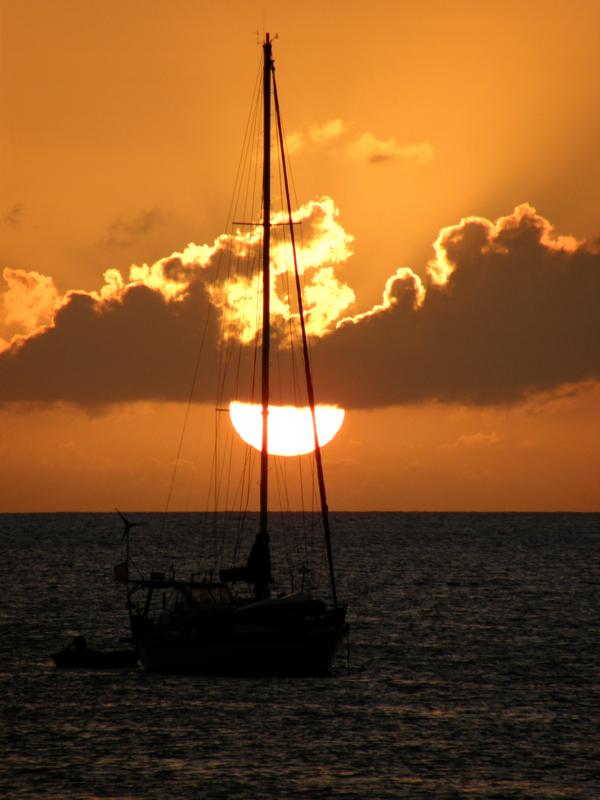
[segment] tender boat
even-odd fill
[[[51,656],[56,666],[62,668],[85,669],[118,669],[136,667],[138,663],[138,656],[135,650],[128,649],[109,651],[100,651],[88,647],[85,637],[77,635],[69,645]]]

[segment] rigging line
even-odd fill
[[[225,501],[224,505],[226,510],[234,507],[237,490],[234,490],[233,500],[230,504],[230,497],[232,482],[231,477],[232,473],[233,451],[233,431],[228,427],[228,446],[226,471],[227,477],[225,483],[226,488]],[[217,567],[223,563],[225,548],[225,537],[221,537],[221,546],[219,554],[219,561]]]
[[[257,109],[259,106],[258,98],[260,93],[260,85],[262,69],[259,66],[257,73],[244,135],[242,142],[242,146],[232,192],[229,209],[227,217],[227,228],[234,217],[234,205],[236,200],[239,196],[239,189],[238,182],[243,172],[243,165],[246,155],[249,150],[248,146],[248,142],[251,138],[252,132],[255,128],[256,123]]]
[[[298,406],[297,377],[296,372],[294,344],[295,339],[292,315],[291,301],[292,293],[290,289],[290,267],[288,249],[288,243],[287,224],[283,224],[277,228],[276,236],[279,241],[279,251],[281,255],[283,270],[279,274],[280,278],[283,272],[283,281],[286,294],[288,327],[288,335],[290,355],[292,384],[294,404]],[[283,166],[281,156],[281,152],[278,148],[277,152],[279,156],[278,163],[279,190],[281,200],[283,205],[284,192],[283,187],[284,180],[283,171]],[[282,217],[284,212],[282,208]]]
[[[215,475],[214,492],[214,510],[213,514],[215,534],[220,533],[214,536],[213,551],[213,564],[215,570],[223,561],[223,555],[225,544],[225,531],[228,529],[225,523],[227,516],[227,501],[225,501],[222,514],[218,511],[221,506],[221,499],[222,493],[221,489],[224,485],[223,476],[227,469],[227,453],[231,451],[231,431],[228,426],[226,432],[223,432],[222,416],[219,414],[219,442],[217,442],[218,451],[216,458],[218,465]],[[218,444],[220,441],[224,441],[223,445]],[[225,486],[226,496],[228,490]],[[223,458],[219,458],[222,452]]]
[[[257,74],[255,89],[237,172],[234,190],[230,206],[230,221],[242,197],[242,186],[245,174],[246,185],[245,194],[247,203],[248,189],[248,184],[251,174],[248,164],[248,160],[252,140],[257,141],[257,127],[261,70]],[[222,311],[221,335],[225,340],[223,346],[219,348],[216,369],[217,378],[215,403],[217,407],[221,405],[220,401],[225,394],[224,387],[226,379],[226,365],[230,359],[233,346],[232,342],[226,340],[232,335],[228,330],[229,326],[226,308]],[[235,260],[235,255],[231,246],[227,251],[225,278],[225,286],[230,282]],[[218,509],[218,495],[217,484],[219,471],[217,467],[212,474],[215,480],[214,507],[215,513]],[[222,277],[221,265],[224,259],[218,259],[217,279]],[[218,456],[218,442],[215,436],[215,463]],[[225,303],[229,302],[225,297]]]
[[[288,314],[287,324],[290,353],[292,385],[292,393],[294,400],[294,405],[298,406],[304,402],[299,395],[299,384],[296,359],[296,332],[297,328],[292,307],[292,293],[290,283],[290,267],[288,259],[288,236],[287,225],[282,225],[280,236],[283,240],[285,257],[285,284],[287,296]],[[302,463],[302,457],[298,456],[296,460],[298,471],[299,498],[300,510],[303,516],[305,511],[304,498],[304,487]],[[281,148],[278,148],[278,154],[280,197],[284,198],[284,176],[283,172],[284,167]],[[290,249],[293,243],[290,241]]]
[[[221,429],[221,434],[223,443],[222,448],[219,452],[220,453],[219,468],[215,477],[216,487],[215,504],[217,509],[220,508],[221,500],[224,493],[227,499],[227,489],[223,477],[226,471],[228,446],[227,448],[228,436],[228,428],[224,433]],[[223,505],[223,510],[227,512],[226,501]],[[223,427],[222,422],[219,428]]]
[[[256,453],[251,446],[246,445],[244,451],[244,458],[239,490],[240,498],[240,511],[243,516],[239,521],[237,536],[234,543],[234,558],[237,559],[247,518],[252,488],[252,477],[254,473],[256,462]],[[256,378],[259,348],[259,338],[257,332],[253,339],[253,345],[251,349],[252,359],[250,373],[251,377],[250,386],[250,402],[254,402],[256,398]],[[260,292],[255,292],[254,317],[255,331],[258,321],[259,310],[261,304]],[[255,274],[256,260],[249,268],[250,274]]]
[[[233,459],[234,439],[232,431],[226,441],[228,445],[222,470],[219,470],[220,479],[226,473],[224,510],[233,512],[237,506],[241,510],[244,503],[244,484],[248,461],[246,457],[241,475],[237,487],[233,488],[231,476]],[[232,343],[229,348],[230,356],[227,360],[236,362],[236,366],[234,383],[235,387],[239,387],[240,379],[243,346],[240,341],[234,342],[235,337],[232,337]],[[246,275],[253,273],[252,259],[243,259],[241,257],[237,260],[246,266]],[[248,294],[246,290],[242,299],[242,309],[247,306]],[[238,523],[238,534],[235,540],[234,550],[239,547],[239,525],[244,523]],[[220,389],[224,391],[224,382]],[[223,554],[223,548],[221,548],[221,557]],[[252,176],[248,173],[250,181]]]
[[[282,160],[284,165],[284,173],[287,203],[295,273],[304,357],[307,388],[312,417],[315,446],[315,457],[323,522],[329,567],[331,589],[334,608],[337,608],[337,597],[333,564],[327,502],[322,462],[316,422],[315,401],[311,374],[307,339],[303,313],[300,278],[299,273],[295,243],[295,238],[287,173],[285,166],[285,155],[274,66],[271,65],[273,77],[273,91],[277,125]]]
[[[230,208],[230,221],[241,204],[243,209],[248,205],[248,196],[253,197],[255,193],[250,190],[253,183],[252,166],[255,161],[250,157],[252,150],[256,149],[259,139],[260,113],[260,85],[261,69],[257,75],[254,95],[247,129],[236,177],[236,185]],[[216,404],[219,405],[221,399],[224,395],[224,388],[226,377],[226,365],[229,361],[234,347],[234,332],[229,330],[231,324],[227,314],[227,306],[229,301],[226,295],[225,300],[225,307],[222,313],[223,323],[223,335],[229,340],[219,352],[219,357]],[[242,259],[236,247],[229,247],[228,252],[226,274],[224,284],[228,285],[235,270]],[[220,268],[217,277],[222,278],[222,272]]]
[[[282,502],[280,490],[280,508],[278,516],[279,533],[279,537],[283,542],[284,557],[289,571],[292,563],[291,553],[293,553],[293,548],[290,547],[290,541],[291,537],[290,526],[284,523],[284,514],[291,512],[286,482],[284,478],[281,483],[284,493],[285,504]],[[285,472],[285,462],[282,466]]]
[[[285,457],[277,457],[275,460],[276,470],[276,474],[278,481],[278,486],[280,509],[290,510],[291,507],[289,498],[288,483],[286,479],[286,462]]]
[[[260,503],[259,533],[268,544],[268,480],[269,476],[268,431],[269,384],[270,321],[270,244],[271,222],[270,214],[271,154],[271,77],[273,68],[271,42],[267,33],[263,49],[264,56],[263,63],[263,166],[262,173],[263,217],[262,272],[263,294],[261,366],[261,385],[262,431],[260,481],[259,495]]]
[[[262,131],[262,120],[260,112],[260,97],[257,96],[255,103],[254,144],[254,158],[252,159],[248,168],[247,176],[246,193],[242,207],[244,215],[249,208],[249,219],[254,219],[256,199],[259,195],[256,189],[259,184],[259,167],[260,161],[259,157],[260,147],[260,135]],[[248,158],[250,153],[250,148],[248,148]]]
[[[248,512],[252,487],[252,477],[255,467],[255,453],[251,447],[245,445],[243,466],[236,496],[239,492],[239,508],[241,516],[237,528],[237,535],[234,540],[233,557],[237,559],[245,526],[245,522],[248,518]],[[255,400],[256,384],[256,371],[258,355],[258,338],[256,334],[253,338],[253,345],[250,350],[252,357],[250,373],[251,377],[250,392],[250,401]],[[251,281],[251,276],[257,274],[257,268],[259,257],[258,251],[253,259],[246,260],[246,268],[245,275],[247,279]],[[255,301],[254,307],[254,330],[257,330],[258,317],[260,305],[260,292],[255,292],[254,297]],[[246,309],[250,306],[248,292],[244,292],[241,305],[244,310],[245,317],[249,318]],[[241,369],[241,357],[243,346],[238,341],[238,350],[239,354],[237,383],[239,386],[239,373]]]
[[[285,254],[285,285],[287,294],[288,316],[287,322],[290,353],[292,384],[292,393],[294,400],[294,405],[298,406],[306,404],[307,398],[300,398],[298,373],[297,371],[296,354],[297,338],[296,334],[298,327],[297,319],[299,315],[292,307],[292,293],[290,285],[290,276],[291,270],[288,259],[288,224],[283,224],[277,228],[284,245],[283,250]],[[306,530],[305,516],[306,512],[305,499],[305,490],[303,476],[302,456],[296,458],[298,473],[299,499],[302,527]],[[278,160],[279,188],[282,205],[285,192],[284,186],[285,182],[285,166],[283,156],[283,150],[281,144],[277,149]],[[307,556],[306,550],[307,544],[306,538],[304,536],[305,556]],[[294,245],[289,241],[290,249]],[[282,207],[282,218],[285,212]],[[303,235],[302,226],[301,227],[301,235]],[[314,508],[314,504],[310,507]]]
[[[247,445],[244,451],[244,461],[242,471],[240,491],[240,512],[241,514],[234,544],[233,555],[234,563],[238,558],[242,538],[248,516],[249,500],[251,485],[251,476],[253,469],[253,465],[252,461],[254,454],[254,449]]]
[[[225,506],[226,509],[235,507],[236,502],[237,490],[234,490],[233,499],[230,504],[230,493],[232,482],[232,472],[233,458],[234,438],[232,433],[229,440],[228,457],[227,478],[226,483]],[[241,370],[242,352],[242,345],[238,343],[237,350],[237,356],[234,382],[235,388],[235,396],[239,391]],[[246,293],[245,291],[243,300],[244,306],[246,301]]]
[[[223,508],[226,513],[229,509],[229,504],[231,472],[232,448],[232,439],[229,427],[227,427],[227,432],[225,435],[225,445],[223,450],[222,471],[219,480],[219,485],[224,487],[224,495]],[[216,570],[222,561],[225,548],[225,537],[219,537],[219,546],[217,550],[215,564]]]
[[[256,283],[253,325],[254,337],[251,390],[251,401],[254,402],[257,388],[256,381],[260,339],[260,316],[262,305],[262,286],[258,277],[260,272],[261,254],[257,248],[254,260],[248,267],[248,279],[251,283],[256,275]],[[253,163],[254,171],[252,184],[255,190],[251,193],[250,218],[254,219],[257,214],[255,206],[258,197],[258,208],[262,211],[262,175],[260,170],[262,143],[262,136],[257,134],[254,144],[254,156]],[[257,99],[257,128],[261,135],[264,124],[259,101]],[[256,231],[261,227],[259,223],[255,228]],[[261,192],[256,191],[260,184]],[[262,243],[262,230],[259,238]]]
[[[243,296],[240,305],[243,310],[245,316],[248,304],[249,292],[251,297],[252,275],[255,275],[257,259],[246,259],[246,277],[249,283],[244,287]],[[237,352],[236,369],[234,383],[236,395],[239,391],[242,366],[242,360],[244,348],[242,342],[238,342],[237,347]]]
[[[248,204],[248,197],[254,198],[255,192],[251,191],[252,184],[256,185],[256,165],[252,173],[252,164],[256,164],[256,159],[249,159],[250,147],[250,142],[248,142],[247,151],[245,155],[244,167],[246,176],[243,203],[244,212]],[[240,252],[231,254],[232,263],[236,264],[235,271],[240,271],[244,276],[247,282],[251,285],[252,276],[255,272],[256,260],[244,258]],[[235,341],[236,337],[234,332],[228,333],[229,341],[227,363],[235,358],[232,351],[237,350],[238,358],[238,367],[234,381],[234,387],[236,391],[239,386],[239,378],[241,366],[241,359],[243,348],[242,343]],[[253,147],[257,149],[259,140],[257,133],[260,117],[257,104],[254,117],[253,140]],[[238,307],[242,312],[242,331],[246,324],[243,320],[247,317],[245,311],[247,307],[248,289],[245,288],[242,300]],[[219,399],[223,398],[226,377],[224,364],[222,363],[219,395]],[[230,279],[233,270],[231,264],[228,273]],[[242,189],[240,180],[240,200]],[[255,249],[250,247],[250,254]],[[239,266],[243,267],[239,270]]]
[[[157,549],[161,547],[160,542],[165,531],[167,514],[171,503],[186,432],[188,426],[192,403],[198,377],[201,358],[205,342],[212,309],[212,302],[207,297],[207,312],[198,353],[194,366],[191,386],[184,414],[184,418],[177,448],[175,462],[168,490],[160,529],[161,535],[157,544]],[[259,91],[261,73],[259,68],[257,72],[251,107],[247,120],[244,138],[244,143],[249,136],[253,110],[256,106],[256,97]],[[245,148],[243,144],[239,161],[227,218],[231,220],[237,183],[240,175],[240,169]]]
[[[279,254],[279,264],[278,277],[284,280],[288,303],[291,295],[289,281],[289,275],[290,271],[288,255],[286,225],[282,225],[276,228],[277,250]],[[288,469],[288,458],[275,459],[277,485],[280,508],[289,511],[291,507],[289,491],[289,483],[287,479]],[[294,400],[297,406],[297,383],[293,358],[294,350],[293,331],[288,307],[287,326],[282,323],[281,330],[288,329],[289,347],[292,364],[291,374]],[[283,361],[281,348],[276,348],[275,350],[279,391],[282,396],[287,376],[283,373],[282,368]],[[280,198],[283,198],[283,181],[281,159],[278,159],[278,170]],[[288,538],[283,536],[286,560],[290,563],[289,543]],[[289,402],[287,395],[283,399],[284,404]],[[282,526],[282,530],[286,531],[286,526]]]
[[[238,508],[241,514],[246,515],[248,509],[251,486],[251,476],[253,464],[249,447],[245,447],[243,466],[238,484],[233,494],[232,507]],[[245,319],[247,316],[246,310],[250,305],[248,301],[252,295],[252,276],[257,275],[258,253],[254,259],[245,259],[245,276],[248,282],[248,288],[245,288],[243,297],[240,306],[243,310]],[[236,389],[234,396],[238,394],[242,364],[243,344],[239,342],[237,348],[237,366],[235,378],[235,385]],[[256,378],[257,339],[255,335],[252,349],[254,366],[251,372],[251,395],[253,395]],[[238,522],[237,529],[237,535],[234,542],[234,552],[236,556],[239,549],[245,520],[241,518]],[[254,325],[256,330],[259,301],[258,293],[255,293],[256,304],[254,306]],[[228,475],[228,486],[231,481],[231,468]],[[248,184],[253,179],[249,171],[248,176]],[[233,439],[232,439],[231,447],[233,451]],[[254,197],[255,192],[249,196]]]
[[[161,539],[165,531],[167,514],[169,509],[173,493],[177,473],[181,457],[184,439],[188,424],[199,373],[200,365],[205,344],[209,325],[213,313],[213,306],[207,296],[207,306],[205,319],[200,342],[193,370],[191,385],[187,400],[183,423],[176,453],[175,462],[167,494],[166,504],[163,512],[161,526],[160,530],[161,534]]]
[[[218,482],[217,478],[219,466],[219,458],[220,424],[220,417],[219,412],[215,410],[214,415],[215,421],[213,443],[213,455],[209,479],[208,494],[209,499],[212,495],[213,517],[214,523],[216,527],[216,515],[218,506],[217,501],[217,490]],[[207,497],[208,503],[211,502]]]

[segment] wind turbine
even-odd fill
[[[122,520],[124,524],[124,530],[121,542],[125,541],[126,545],[126,559],[127,569],[128,571],[129,559],[129,533],[131,528],[146,524],[142,522],[129,521],[122,512],[121,512],[116,507],[115,510]]]

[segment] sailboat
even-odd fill
[[[126,560],[119,567],[118,578],[127,585],[127,600],[133,643],[146,670],[170,673],[314,675],[328,673],[334,656],[347,631],[346,605],[338,601],[332,551],[329,518],[317,422],[317,415],[299,278],[287,172],[284,159],[283,168],[291,244],[293,249],[306,390],[311,415],[316,473],[327,563],[329,587],[326,601],[303,588],[272,594],[273,583],[269,523],[269,438],[271,314],[270,304],[271,286],[271,120],[273,99],[281,156],[283,160],[283,140],[270,37],[267,33],[263,45],[262,88],[263,144],[262,177],[262,302],[260,374],[262,437],[260,452],[260,510],[256,535],[245,563],[220,569],[218,576],[194,574],[184,579],[177,578],[174,572],[151,572],[148,576],[132,577],[129,538],[131,525],[125,526]],[[237,589],[241,585],[251,589],[244,594]]]

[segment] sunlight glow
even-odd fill
[[[268,450],[271,455],[291,456],[308,454],[314,450],[314,436],[310,407],[278,406],[270,406],[268,425]],[[231,421],[236,431],[246,443],[260,451],[262,440],[262,405],[232,401],[229,407]],[[344,409],[335,406],[320,405],[316,406],[316,420],[319,443],[321,447],[328,443],[336,434],[342,425],[345,413]]]

